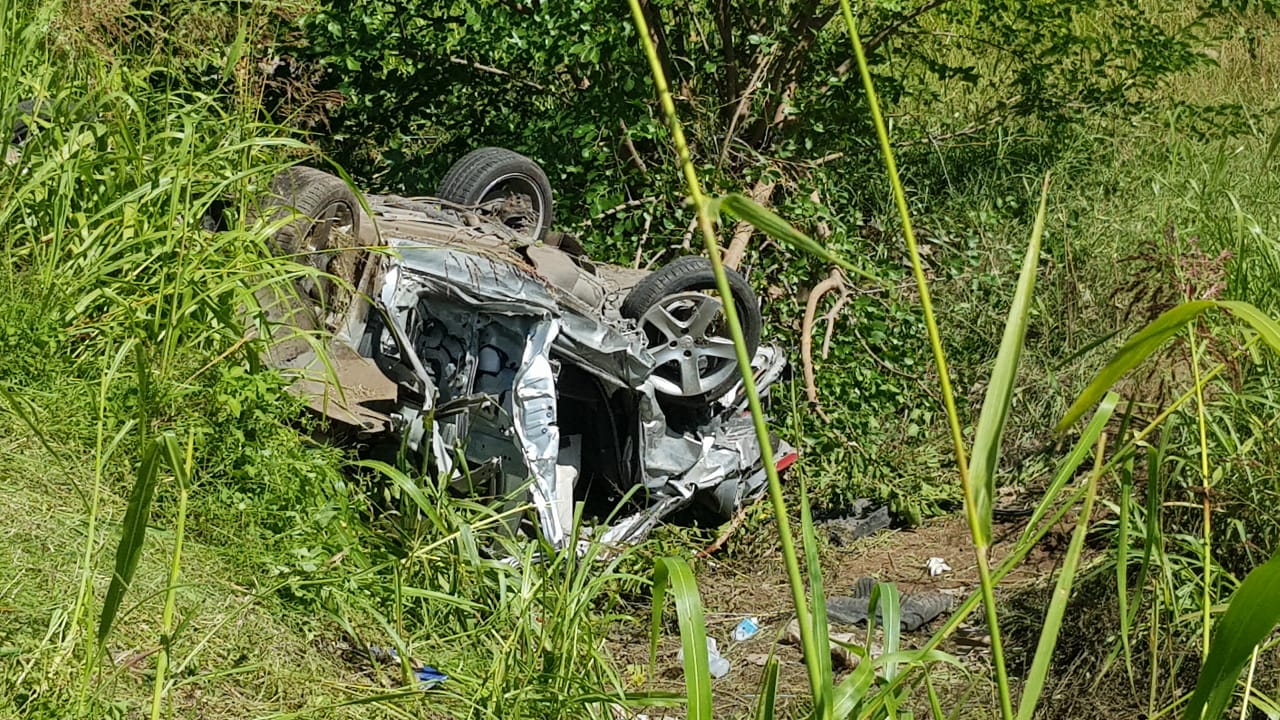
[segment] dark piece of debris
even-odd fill
[[[917,630],[950,609],[952,599],[949,595],[939,592],[926,591],[917,593],[903,593],[900,597],[900,624],[903,631],[911,632]],[[853,625],[865,622],[868,618],[871,592],[877,581],[870,577],[862,577],[853,585],[850,596],[839,596],[828,598],[826,603],[828,619],[831,624]],[[877,620],[883,619],[881,608],[877,607]]]
[[[851,544],[856,540],[870,536],[889,527],[891,523],[888,507],[883,505],[873,509],[874,501],[864,498],[854,501],[848,514],[838,517],[821,521],[821,525],[828,533],[831,543],[836,546],[843,546]]]

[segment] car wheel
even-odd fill
[[[729,390],[739,378],[734,347],[729,333],[722,300],[714,292],[716,285],[710,262],[704,257],[692,256],[679,259],[663,267],[637,284],[621,305],[622,316],[636,320],[655,362],[651,380],[658,393],[687,404],[699,404],[715,399]],[[738,272],[725,268],[749,355],[754,355],[760,341],[762,319],[758,301],[749,284]]]
[[[37,119],[48,121],[48,116],[45,112],[35,113],[36,100],[29,99],[18,103],[15,109],[15,119],[10,144],[15,147],[21,146],[29,139],[32,120]]]
[[[359,205],[355,195],[347,184],[339,178],[317,169],[296,166],[284,170],[272,180],[270,195],[265,199],[263,211],[275,222],[288,218],[295,218],[279,229],[272,238],[273,250],[279,254],[296,256],[297,261],[352,284],[358,280],[364,253],[340,252],[357,244],[359,235]],[[332,308],[341,289],[332,279],[322,276],[301,278],[298,289],[324,306]]]
[[[487,147],[472,151],[455,163],[446,174],[437,191],[437,196],[443,200],[465,206],[485,206],[506,225],[520,234],[537,241],[542,240],[553,221],[552,192],[546,174],[535,162],[520,154],[503,148]]]

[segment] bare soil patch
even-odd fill
[[[800,713],[808,703],[808,680],[800,649],[783,641],[786,626],[795,616],[789,586],[781,556],[773,552],[768,557],[719,559],[715,557],[701,562],[697,570],[708,635],[717,639],[720,654],[732,663],[729,675],[712,681],[717,718],[749,717],[757,702],[764,660],[773,651],[780,661],[779,694],[783,716]],[[859,578],[867,576],[894,583],[901,592],[940,591],[953,595],[956,606],[979,586],[968,526],[961,514],[935,519],[911,530],[886,530],[843,547],[826,547],[823,554],[824,590],[828,596],[845,595]],[[649,676],[647,615],[615,632],[611,649],[634,689],[684,693],[684,678],[677,654],[681,642],[673,624],[660,639],[656,668]],[[1066,530],[1050,533],[1001,584],[1002,590],[1021,589],[1051,579],[1067,540]],[[989,673],[989,654],[983,645],[948,640],[943,649],[963,658],[979,676]],[[1024,528],[1022,522],[997,523],[993,561],[1003,558]],[[731,639],[735,626],[745,617],[757,617],[762,629],[755,637],[740,643]],[[922,645],[942,621],[941,617],[915,633],[904,634],[904,645]],[[926,566],[932,557],[942,557],[953,570],[931,578]],[[980,639],[986,631],[979,612],[966,623]],[[684,717],[679,710],[655,710],[649,717]],[[836,628],[864,637],[865,626]],[[847,671],[837,671],[838,682]]]

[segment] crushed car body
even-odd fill
[[[272,211],[288,220],[276,237],[278,248],[323,271],[300,282],[299,295],[314,301],[304,314],[295,304],[274,316],[281,326],[328,329],[334,339],[324,354],[300,338],[283,336],[268,352],[268,363],[299,375],[292,388],[318,410],[372,444],[384,443],[425,455],[460,491],[504,499],[512,509],[531,504],[539,533],[558,548],[570,544],[575,504],[582,501],[601,518],[624,506],[629,512],[609,523],[604,542],[638,541],[672,512],[695,507],[723,520],[765,491],[765,473],[718,295],[706,260],[685,257],[653,272],[592,263],[568,237],[549,232],[551,193],[540,168],[506,149],[485,148],[458,161],[434,197],[354,196],[338,178],[309,168],[294,168],[273,187]],[[755,384],[763,394],[785,369],[785,353],[760,341],[760,313],[756,296],[736,272],[731,285],[755,367]],[[774,453],[783,468],[796,458],[791,447],[777,440]]]

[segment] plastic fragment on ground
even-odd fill
[[[718,679],[724,677],[730,672],[731,668],[729,661],[721,656],[718,651],[718,646],[716,640],[711,637],[706,637],[706,643],[710,675],[714,678]],[[683,645],[677,653],[677,661],[683,662],[684,658]]]
[[[755,617],[748,617],[741,620],[734,629],[732,637],[737,642],[741,642],[749,639],[757,634],[760,630],[759,620]]]

